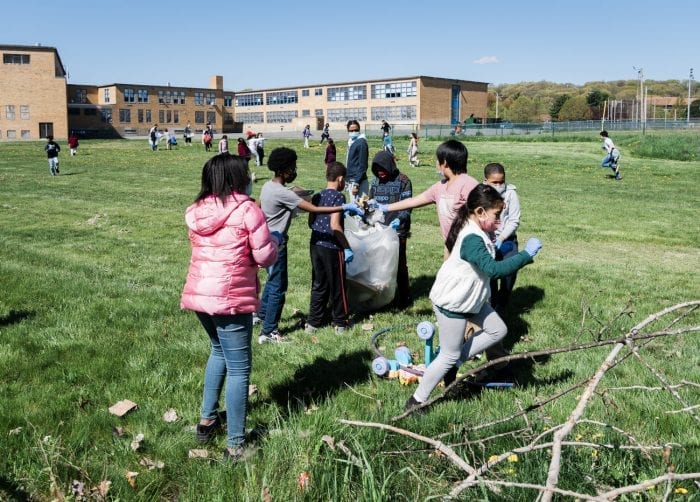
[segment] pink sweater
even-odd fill
[[[224,205],[218,197],[210,196],[188,207],[185,215],[192,251],[189,269],[181,299],[181,308],[211,314],[233,314],[252,313],[258,309],[259,282],[257,275],[258,268],[272,265],[277,259],[277,244],[270,236],[264,215],[259,207],[246,195],[237,193],[228,196]]]

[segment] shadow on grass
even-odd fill
[[[0,318],[0,326],[8,326],[12,324],[18,323],[26,319],[32,318],[35,314],[35,312],[29,311],[18,311],[12,310],[8,315]]]
[[[330,398],[339,391],[349,386],[367,382],[370,378],[370,364],[373,354],[368,350],[361,350],[342,354],[331,360],[319,356],[312,362],[299,368],[288,380],[274,386],[270,390],[270,400],[278,405],[282,414],[287,414],[302,410],[312,402],[318,404]]]
[[[29,494],[23,491],[19,485],[13,481],[8,479],[4,476],[0,476],[0,500],[22,501],[29,501],[30,499]]]

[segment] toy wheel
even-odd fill
[[[429,321],[421,321],[417,326],[416,331],[420,339],[425,340],[429,340],[434,334],[435,329],[433,324]]]
[[[374,373],[380,376],[383,376],[388,373],[389,369],[389,362],[387,358],[383,357],[376,357],[372,362],[372,369]]]

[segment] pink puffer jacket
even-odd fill
[[[277,245],[275,239],[270,236],[264,215],[261,210],[248,196],[237,193],[228,197],[224,205],[217,196],[210,196],[188,207],[185,215],[192,251],[189,269],[181,300],[181,308],[211,314],[233,314],[252,313],[258,309],[259,282],[257,275],[258,268],[272,265],[277,257]]]

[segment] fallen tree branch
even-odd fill
[[[368,427],[386,430],[415,439],[431,445],[447,457],[450,461],[461,469],[470,474],[475,473],[475,469],[471,466],[463,459],[451,448],[440,441],[408,431],[408,430],[381,423],[367,422],[339,419],[339,422],[343,424],[364,427]]]
[[[630,485],[605,492],[598,495],[599,499],[606,500],[613,500],[619,496],[628,493],[644,490],[650,487],[658,485],[665,482],[681,481],[695,479],[700,479],[700,472],[693,473],[680,474],[676,473],[668,473],[653,479],[634,485]]]
[[[673,410],[667,411],[664,413],[669,414],[674,414],[683,413],[700,408],[700,404],[697,405],[689,406],[685,408],[677,410]]]
[[[611,391],[626,390],[637,390],[656,391],[660,391],[667,389],[664,387],[653,387],[637,385],[632,386],[616,387],[609,387],[605,388],[603,392]],[[668,386],[672,389],[679,389],[686,386],[692,386],[700,388],[700,384],[683,380],[680,383]]]

